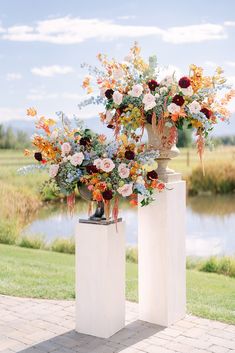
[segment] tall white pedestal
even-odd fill
[[[79,223],[76,232],[76,331],[82,333],[104,338],[108,338],[124,327],[125,323],[125,249],[124,226],[124,222],[118,222],[117,227],[118,231],[117,233],[115,224],[103,225],[84,223]]]
[[[167,188],[172,190],[165,190],[161,193],[156,195],[156,200],[146,207],[139,207],[138,221],[139,265],[139,311],[140,319],[152,323],[164,326],[168,326],[179,320],[185,316],[186,308],[186,265],[185,242],[186,194],[186,186],[184,181],[179,180],[167,183]]]

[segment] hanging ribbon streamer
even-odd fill
[[[118,231],[117,226],[118,217],[119,211],[119,201],[118,197],[115,197],[114,204],[112,211],[112,216],[115,222],[116,226],[116,231]]]
[[[68,212],[71,217],[74,213],[75,203],[75,192],[74,192],[72,193],[71,194],[67,196],[67,202]]]
[[[201,164],[203,175],[204,177],[205,175],[205,171],[204,166],[203,155],[204,151],[205,143],[203,136],[199,133],[197,140],[197,149],[199,156]]]
[[[104,200],[104,209],[105,217],[107,221],[110,219],[110,201],[108,200]]]

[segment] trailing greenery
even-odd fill
[[[206,164],[205,169],[205,175],[203,176],[201,167],[198,167],[193,170],[191,174],[188,178],[188,189],[190,194],[194,195],[199,194],[203,192],[210,192],[213,194],[220,194],[233,193],[235,190],[235,163],[222,163],[218,164],[214,163],[215,164]]]
[[[75,256],[40,250],[28,249],[0,244],[0,294],[27,297],[57,299],[73,299],[75,296]],[[193,270],[187,270],[187,309],[189,313],[207,318],[219,320],[235,324],[235,317],[234,313],[235,301],[235,279],[211,273],[205,273]],[[138,301],[138,264],[126,262],[126,299],[134,301]]]

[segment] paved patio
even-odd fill
[[[74,352],[83,353],[110,353],[114,352],[129,353],[171,353],[175,352],[186,353],[235,353],[235,326],[196,317],[189,315],[184,319],[169,328],[166,328],[144,322],[138,320],[138,304],[127,302],[127,318],[126,327],[122,330],[108,339],[102,339],[82,334],[76,333],[74,329],[74,301],[64,301],[29,299],[0,296],[0,353],[10,353],[14,352],[35,353],[49,352],[60,353],[70,353]]]

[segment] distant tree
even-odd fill
[[[180,147],[190,147],[192,144],[192,130],[185,127],[182,128],[184,129],[178,129],[178,139],[177,146]]]
[[[20,130],[15,133],[12,128],[13,127],[9,127],[5,129],[3,125],[1,123],[0,126],[0,149],[22,149],[27,147],[30,145],[30,141],[28,136],[24,131],[20,131]]]

